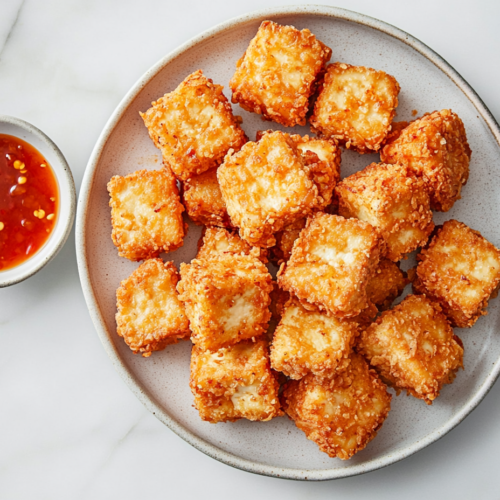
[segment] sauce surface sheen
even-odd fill
[[[58,204],[58,190],[57,181],[49,164],[38,150],[23,140],[9,135],[0,134],[0,271],[14,267],[24,262],[38,251],[48,239],[56,224]]]

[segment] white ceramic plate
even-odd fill
[[[202,421],[192,406],[193,399],[188,386],[190,342],[171,346],[147,359],[133,355],[115,332],[115,289],[138,265],[118,257],[110,237],[111,229],[106,184],[113,174],[123,175],[142,168],[155,169],[161,166],[160,154],[149,138],[138,112],[149,108],[151,101],[174,89],[188,74],[200,68],[217,83],[223,84],[229,99],[228,83],[236,64],[262,20],[267,19],[308,29],[334,50],[332,59],[383,70],[395,76],[402,87],[397,119],[410,120],[414,109],[421,113],[451,107],[464,121],[473,153],[469,182],[463,191],[463,197],[449,213],[435,215],[436,224],[453,217],[482,232],[493,244],[500,245],[500,188],[497,184],[500,130],[488,110],[467,83],[442,59],[419,41],[392,26],[362,15],[336,8],[312,6],[296,6],[262,11],[226,22],[193,39],[164,58],[141,78],[125,97],[107,123],[96,145],[87,167],[79,201],[76,232],[79,269],[83,288],[91,316],[102,342],[114,365],[136,396],[168,427],[201,451],[225,463],[251,472],[287,478],[317,480],[345,477],[370,471],[401,460],[442,437],[474,409],[492,386],[500,371],[499,298],[491,304],[488,317],[481,318],[472,330],[457,330],[465,345],[465,371],[461,371],[453,385],[445,387],[437,401],[430,407],[418,400],[404,396],[394,397],[390,415],[375,440],[349,461],[328,458],[285,417],[265,423],[239,422],[213,425]],[[200,228],[191,224],[183,248],[165,257],[177,264],[194,258]],[[342,175],[346,176],[379,159],[377,155],[360,155],[348,151],[342,154]],[[280,127],[234,106],[235,112],[243,117],[243,127],[252,140],[259,129]],[[288,131],[307,133],[305,126]]]

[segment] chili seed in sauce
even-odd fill
[[[56,224],[59,198],[56,178],[47,161],[37,149],[19,138],[8,135],[0,134],[0,271],[8,269],[18,265],[25,261],[33,255],[43,246],[50,236]]]

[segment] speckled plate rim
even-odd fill
[[[0,273],[0,288],[11,286],[26,280],[38,272],[56,257],[65,244],[73,226],[76,210],[76,188],[71,170],[63,154],[56,144],[42,131],[27,121],[9,115],[0,115],[0,122],[17,127],[40,140],[50,149],[55,156],[58,165],[51,161],[51,165],[54,175],[56,176],[59,190],[66,190],[68,199],[64,207],[60,205],[57,225],[61,223],[62,227],[56,239],[49,238],[43,246],[32,256],[28,260],[13,268],[7,270],[9,278],[7,278]],[[31,263],[35,259],[39,261],[34,266]],[[64,220],[60,219],[64,213]],[[57,231],[54,230],[51,236]],[[61,192],[59,196],[61,201]]]
[[[267,476],[298,480],[331,480],[366,473],[392,464],[410,456],[441,438],[466,418],[480,403],[492,387],[500,373],[500,358],[496,363],[480,388],[464,407],[443,425],[423,438],[404,448],[369,461],[346,468],[313,470],[277,467],[244,459],[214,446],[187,429],[169,415],[126,366],[113,343],[111,333],[107,329],[92,287],[86,255],[86,215],[95,174],[104,148],[111,134],[128,107],[146,85],[168,64],[194,46],[229,30],[257,21],[285,15],[312,15],[345,20],[378,30],[410,46],[430,61],[452,80],[478,110],[500,147],[500,128],[491,113],[477,94],[458,72],[436,53],[413,36],[389,24],[362,14],[335,7],[316,5],[282,6],[259,10],[221,23],[186,42],[163,58],[143,75],[125,96],[109,119],[100,135],[89,160],[83,180],[77,209],[76,230],[76,247],[78,268],[84,295],[91,317],[102,343],[114,366],[131,390],[150,412],[187,442],[210,457],[242,470]]]

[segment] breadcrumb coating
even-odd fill
[[[290,294],[280,289],[276,281],[272,282],[273,289],[270,295],[271,300],[270,307],[271,317],[268,328],[266,334],[266,338],[269,343],[271,343],[276,329],[283,313],[284,307],[290,298]]]
[[[290,294],[287,292],[281,289],[276,281],[273,281],[273,290],[271,293],[271,303],[270,308],[272,315],[273,319],[279,322],[283,314],[284,308],[290,299]]]
[[[397,165],[378,164],[372,163],[363,170],[348,177],[336,186],[336,192],[339,202],[339,214],[345,217],[356,217],[369,223],[377,229],[383,237],[387,246],[386,257],[393,261],[397,261],[426,243],[434,227],[429,198],[424,182],[415,175],[409,167]]]
[[[318,188],[318,192],[322,199],[318,199],[317,210],[324,210],[331,203],[334,189],[340,178],[341,151],[337,144],[333,141],[295,134],[289,136],[295,144],[304,161],[304,164],[310,168],[314,181]],[[269,133],[273,133],[273,129],[264,131],[257,131],[256,136],[256,142],[260,141],[265,134]]]
[[[307,29],[299,31],[292,26],[283,26],[271,21],[263,21],[256,35],[251,41],[244,55],[237,63],[237,69],[229,84],[233,93],[231,102],[238,103],[245,110],[263,115],[265,119],[272,120],[285,126],[305,125],[309,104],[309,99],[314,90],[317,77],[322,72],[332,53],[331,49],[322,43]]]
[[[267,421],[284,414],[281,409],[278,395],[279,385],[270,368],[267,344],[263,341],[254,342],[244,341],[230,347],[220,349],[214,352],[206,351],[195,345],[192,350],[190,387],[195,398],[194,403],[202,419],[212,423],[233,421],[243,418],[255,421]]]
[[[330,379],[322,379],[309,375],[299,381],[291,381],[285,387],[282,398],[282,406],[286,413],[305,434],[307,438],[316,443],[322,451],[330,456],[346,460],[366,447],[369,442],[374,438],[386,419],[390,410],[391,396],[375,371],[371,369],[362,357],[353,353],[349,367],[343,372]]]
[[[378,315],[379,311],[375,305],[368,299],[368,306],[364,309],[356,316],[351,319],[356,322],[359,326],[361,330],[365,329],[373,322],[377,315]],[[367,296],[368,294],[368,286],[367,288]]]
[[[277,244],[270,249],[270,257],[273,262],[279,264],[288,261],[291,255],[294,244],[303,229],[306,225],[307,220],[306,218],[300,219],[285,227],[275,235]]]
[[[419,176],[424,180],[430,195],[432,209],[445,212],[449,210],[457,200],[461,198],[461,190],[468,180],[471,152],[462,120],[450,110],[444,109],[424,116],[412,122],[405,128],[399,132],[395,136],[381,151],[381,160],[385,163],[407,165]]]
[[[198,244],[199,248],[196,259],[208,259],[216,257],[219,255],[230,254],[237,254],[252,255],[258,258],[262,263],[267,263],[267,250],[251,246],[245,241],[240,238],[237,233],[221,228],[211,228],[207,227],[203,232]]]
[[[145,357],[150,356],[152,352],[164,349],[167,345],[175,343],[180,339],[189,338],[190,334],[189,323],[183,305],[179,300],[176,288],[179,277],[177,270],[172,262],[163,263],[162,259],[149,259],[143,263],[126,279],[122,281],[116,293],[118,310],[116,317],[118,335],[122,337],[134,353],[141,353]]]
[[[309,136],[292,135],[291,138],[296,144],[303,157],[306,164],[311,168],[313,176],[322,200],[318,199],[317,210],[324,210],[331,205],[334,188],[340,180],[340,169],[341,157],[340,148],[331,141],[309,138]],[[275,235],[276,243],[271,249],[271,253],[270,257],[272,261],[278,264],[289,259],[293,245],[306,223],[306,218],[302,218],[290,224],[285,227]],[[261,138],[264,133],[257,132],[257,141]]]
[[[231,105],[222,92],[223,86],[214,84],[212,80],[204,76],[202,71],[198,70],[186,77],[174,91],[166,94],[152,103],[152,107],[144,113],[140,113],[148,130],[150,137],[161,152],[165,164],[169,165],[178,179],[185,180],[218,166],[222,161],[229,149],[239,150],[247,139],[239,124],[241,120],[233,115]]]
[[[387,259],[384,258],[379,261],[377,268],[367,284],[366,291],[368,302],[368,306],[364,309],[356,316],[350,319],[357,323],[362,331],[365,329],[375,320],[380,311],[388,309],[396,298],[402,293],[405,287],[409,282],[404,272],[399,269],[398,265]]]
[[[367,284],[367,295],[369,300],[381,311],[388,309],[399,295],[400,296],[406,286],[409,282],[405,272],[402,271],[397,264],[387,259],[381,259],[378,266],[377,270]]]
[[[217,173],[222,194],[232,223],[239,228],[241,237],[254,246],[270,247],[275,244],[275,233],[292,223],[309,215],[323,200],[319,193],[312,170],[304,161],[295,143],[288,134],[278,131],[264,134],[258,142],[249,142],[236,154],[229,153]]]
[[[367,284],[377,269],[381,252],[384,248],[383,240],[370,224],[356,219],[345,219],[339,216],[318,212],[308,219],[306,227],[295,242],[290,260],[282,264],[278,276],[278,283],[282,288],[298,297],[306,309],[312,304],[339,317],[354,317],[369,305],[366,290]]]
[[[483,315],[487,314],[486,308],[490,299],[496,297],[500,281],[500,250],[488,241],[478,232],[455,220],[449,220],[438,228],[428,247],[422,250],[418,256],[417,277],[413,284],[414,290],[418,293],[423,293],[439,303],[453,326],[462,327],[471,327]]]
[[[327,66],[323,82],[319,86],[319,92],[310,121],[314,131],[325,137],[333,138],[348,149],[353,149],[360,153],[372,153],[378,151],[391,128],[391,124],[397,106],[400,87],[395,78],[384,72],[360,66],[353,66],[343,63],[337,62]]]
[[[362,333],[357,349],[379,373],[384,380],[398,390],[406,389],[408,393],[430,404],[439,394],[444,384],[452,383],[459,368],[463,366],[463,347],[459,338],[453,334],[453,330],[438,304],[421,295],[409,295],[401,303],[390,310],[383,312],[379,318]]]
[[[112,232],[112,239],[120,256],[135,261],[158,257],[160,253],[173,251],[183,245],[183,240],[187,228],[182,219],[184,208],[180,202],[179,194],[175,179],[168,168],[154,171],[140,170],[126,176],[113,176],[107,186],[110,197]]]
[[[309,136],[291,135],[291,139],[294,141],[304,160],[304,162],[311,170],[314,181],[318,188],[318,192],[321,198],[317,205],[317,210],[325,210],[327,206],[331,203],[334,189],[340,178],[341,151],[337,144],[332,141],[323,139],[311,138]]]
[[[355,321],[343,320],[318,311],[307,311],[296,299],[290,299],[284,307],[281,319],[273,338],[270,357],[273,369],[280,371],[292,379],[299,379],[311,373],[319,377],[332,377],[336,373],[346,369],[350,362],[350,355],[355,338],[359,334],[358,325]]]
[[[195,176],[183,182],[182,201],[190,218],[198,225],[214,226],[231,228],[232,226],[220,189],[217,177],[217,168],[213,168],[201,174]]]
[[[383,147],[395,141],[400,136],[402,132],[410,123],[410,122],[405,121],[402,121],[398,122],[392,122],[391,126],[391,130],[384,140],[382,144],[382,148]]]
[[[193,260],[190,264],[182,264],[180,269],[181,279],[177,286],[179,298],[185,305],[187,315],[190,321],[193,343],[205,350],[216,350],[250,338],[257,338],[265,333],[271,316],[269,309],[272,286],[272,279],[265,265],[252,255],[222,254],[210,259]]]

